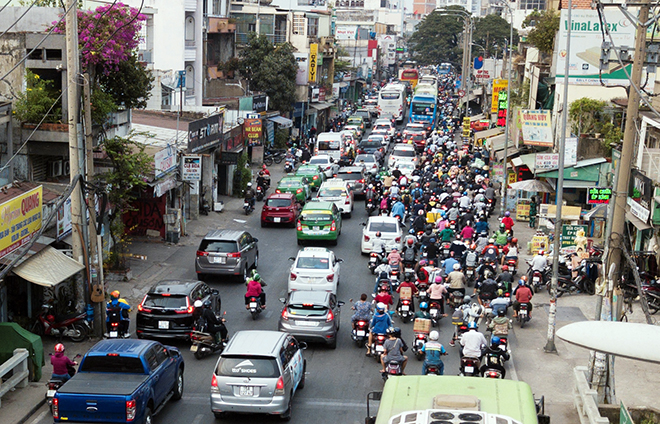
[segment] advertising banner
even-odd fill
[[[256,146],[261,145],[262,123],[261,119],[246,119],[244,122],[244,127],[246,136],[248,140],[248,144],[251,146]]]
[[[187,181],[200,181],[202,174],[202,160],[200,155],[184,155],[182,163],[182,180]]]
[[[63,205],[58,209],[57,214],[57,239],[59,240],[70,233],[72,230],[71,200],[70,197],[65,200]]]
[[[504,79],[495,79],[493,83],[492,98],[491,109],[491,113],[497,113],[498,111],[499,98],[498,95],[501,90],[506,90],[508,86],[508,81]]]
[[[521,110],[519,113],[519,119],[521,126],[523,144],[544,147],[553,147],[553,142],[551,120],[551,115],[549,110]]]
[[[161,178],[168,173],[173,170],[178,166],[178,160],[176,147],[169,146],[157,152],[154,156],[155,179]]]
[[[266,94],[258,94],[253,96],[253,111],[259,113],[264,112],[267,110],[267,106],[268,102]]]
[[[575,240],[578,230],[582,229],[586,235],[588,228],[586,225],[562,225],[561,247],[575,246]]]
[[[338,40],[356,40],[357,26],[337,26],[336,28],[335,39]]]
[[[587,198],[587,204],[608,204],[610,199],[612,195],[612,188],[602,188],[597,187],[588,189]]]
[[[0,258],[16,250],[29,242],[42,225],[42,212],[43,190],[41,185],[23,194],[5,202],[0,205]]]
[[[632,54],[632,48],[635,44],[636,26],[628,20],[623,13],[616,8],[606,8],[603,13],[603,20],[599,19],[598,10],[580,9],[573,10],[572,15],[569,66],[569,80],[571,84],[592,85],[600,85],[599,71],[600,67],[601,48],[603,41],[602,25],[607,25],[614,44],[619,47],[628,45]],[[557,73],[556,81],[563,81],[566,62],[566,51],[568,26],[567,15],[567,9],[562,9],[561,14],[558,45],[558,56],[555,61]],[[617,84],[628,85],[629,81],[623,68],[615,60],[609,62],[608,68],[602,71],[602,79],[605,84]],[[632,65],[626,65],[629,73]],[[614,51],[610,56],[615,58]]]
[[[559,153],[540,153],[536,154],[535,167],[536,170],[549,170],[558,168],[559,158]]]
[[[308,76],[308,81],[313,83],[316,82],[317,75],[318,53],[318,44],[314,43],[310,45],[309,63]]]
[[[298,69],[296,75],[296,85],[307,85],[308,65],[308,55],[305,53],[293,53],[295,59],[298,65]]]
[[[200,152],[215,146],[222,142],[223,133],[224,111],[221,112],[221,113],[189,123],[188,130],[188,150],[192,153]]]

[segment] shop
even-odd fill
[[[215,158],[222,145],[224,138],[224,108],[218,113],[210,116],[190,123],[188,127],[188,140],[187,153],[196,154],[202,156],[202,177],[200,181],[195,181],[191,182],[187,189],[189,191],[190,207],[195,212],[190,214],[193,219],[197,218],[199,214],[199,206],[202,198],[211,205],[211,210],[215,210],[215,205],[217,202],[217,194],[221,190],[218,181],[218,168],[215,162]],[[239,133],[242,133],[242,126],[237,126]]]
[[[575,162],[575,165],[565,167],[563,173],[563,185],[562,187],[564,199],[568,204],[581,205],[587,205],[587,193],[589,188],[600,186],[601,180],[604,184],[607,178],[604,171],[607,171],[606,158],[595,158]],[[536,171],[536,178],[545,178],[551,185],[553,189],[557,189],[558,170],[554,170]]]
[[[241,154],[243,153],[245,140],[243,126],[239,125],[234,127],[230,131],[225,132],[223,141],[220,148],[215,151],[214,158],[214,178],[217,183],[217,191],[214,191],[214,196],[213,203],[217,202],[217,196],[222,195],[233,196],[233,177]]]

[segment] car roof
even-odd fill
[[[369,217],[368,222],[376,222],[395,223],[399,221],[396,217],[382,216],[373,216]]]
[[[334,203],[332,202],[324,201],[320,201],[312,199],[313,201],[307,202],[303,208],[303,212],[311,210],[331,210]]]
[[[328,161],[330,160],[330,156],[328,155],[315,155],[310,158],[310,161],[314,159],[322,159]]]
[[[361,158],[367,158],[375,162],[376,160],[375,155],[371,154],[357,154],[355,160],[363,159]]]
[[[331,293],[324,291],[314,290],[316,291],[306,290],[297,290],[291,292],[288,300],[288,304],[295,303],[310,303],[318,305],[328,305]]]
[[[333,253],[330,249],[319,247],[306,247],[299,250],[297,256],[313,257],[318,256],[326,257]]]
[[[194,280],[164,280],[154,284],[149,290],[148,294],[164,294],[187,295],[200,283],[200,281]]]
[[[327,179],[322,185],[322,188],[327,187],[345,186],[349,183],[341,179],[337,178]]]
[[[291,200],[295,197],[293,193],[273,193],[266,197],[267,201],[269,199],[286,199]]]
[[[257,330],[241,330],[236,332],[225,349],[222,355],[244,355],[248,354],[270,356],[277,357],[282,346],[282,340],[288,336],[287,333],[277,331]]]
[[[237,241],[240,236],[245,232],[241,230],[219,229],[221,230],[212,230],[207,233],[204,239],[222,240],[228,240]]]
[[[409,144],[397,144],[396,146],[395,144],[394,150],[415,150],[415,147]]]
[[[374,133],[370,134],[368,138],[366,139],[369,139],[373,137],[376,138],[385,138],[383,134],[377,131],[380,131],[378,130]]]
[[[360,173],[363,171],[363,167],[359,166],[345,166],[347,167],[343,167],[339,168],[338,172],[341,173]]]
[[[106,340],[102,340],[97,343],[87,352],[85,356],[105,356],[109,353],[117,353],[125,357],[140,357],[143,352],[158,342],[151,340],[129,339],[110,339]]]

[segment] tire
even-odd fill
[[[153,418],[151,410],[148,406],[145,411],[144,417],[143,424],[153,424]]]
[[[250,208],[248,207],[244,207],[245,215],[249,215],[250,213]]]
[[[177,378],[172,399],[176,401],[180,400],[182,397],[184,388],[184,384],[183,369],[181,368],[180,367],[177,373]],[[197,354],[197,352],[194,353]]]
[[[587,280],[584,285],[585,287],[585,292],[590,295],[594,295],[595,293],[595,284],[593,281],[589,280]]]
[[[329,348],[333,350],[337,348],[337,336],[336,334],[334,340],[329,343],[328,346]]]
[[[287,409],[280,417],[282,421],[290,421],[292,417],[292,401],[293,393],[290,393],[290,397],[288,402]]]
[[[297,243],[300,247],[301,246],[303,245],[302,240],[298,239],[297,238]]]
[[[30,331],[35,334],[42,337],[44,336],[44,330],[42,325],[40,321],[37,320],[32,327]]]
[[[194,353],[194,357],[198,360],[203,359],[205,355],[199,350]]]
[[[351,219],[352,215],[352,210],[350,213],[349,211],[346,215],[346,218],[349,219]]]
[[[248,276],[248,270],[247,265],[246,265],[243,270],[243,272],[241,276],[239,277],[241,280],[241,282],[245,282],[247,280]]]
[[[336,246],[337,246],[338,242],[338,239],[334,239],[336,240],[331,240],[330,243],[331,245]]]
[[[363,348],[365,345],[366,344],[366,340],[362,339],[360,339],[356,341],[358,348]]]
[[[76,324],[73,324],[73,328],[79,333],[79,335],[75,337],[71,337],[72,342],[80,342],[84,341],[87,337],[88,333],[88,328],[86,325],[78,323],[74,323]]]
[[[266,227],[266,223],[263,221],[261,221],[260,225],[262,228]]]
[[[255,269],[256,270],[258,266],[258,262],[259,256],[258,251],[255,256],[254,264],[253,265],[253,269]]]
[[[274,158],[274,162],[277,164],[281,164],[284,158],[284,156],[282,155],[276,155]]]
[[[214,416],[216,420],[219,420],[227,418],[228,414],[229,413],[223,412],[214,412]]]
[[[258,313],[256,310],[253,312],[251,312],[252,319],[255,320],[256,320]]]
[[[272,156],[268,156],[270,157],[264,158],[264,164],[268,166],[271,166],[273,164],[273,160]]]

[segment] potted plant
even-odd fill
[[[23,128],[37,128],[38,124],[40,129],[45,130],[64,131],[68,131],[68,125],[61,122],[61,104],[58,91],[53,88],[53,81],[42,80],[39,76],[28,69],[25,74],[26,86],[26,90],[18,94],[18,98],[14,105],[13,114],[22,124]]]

